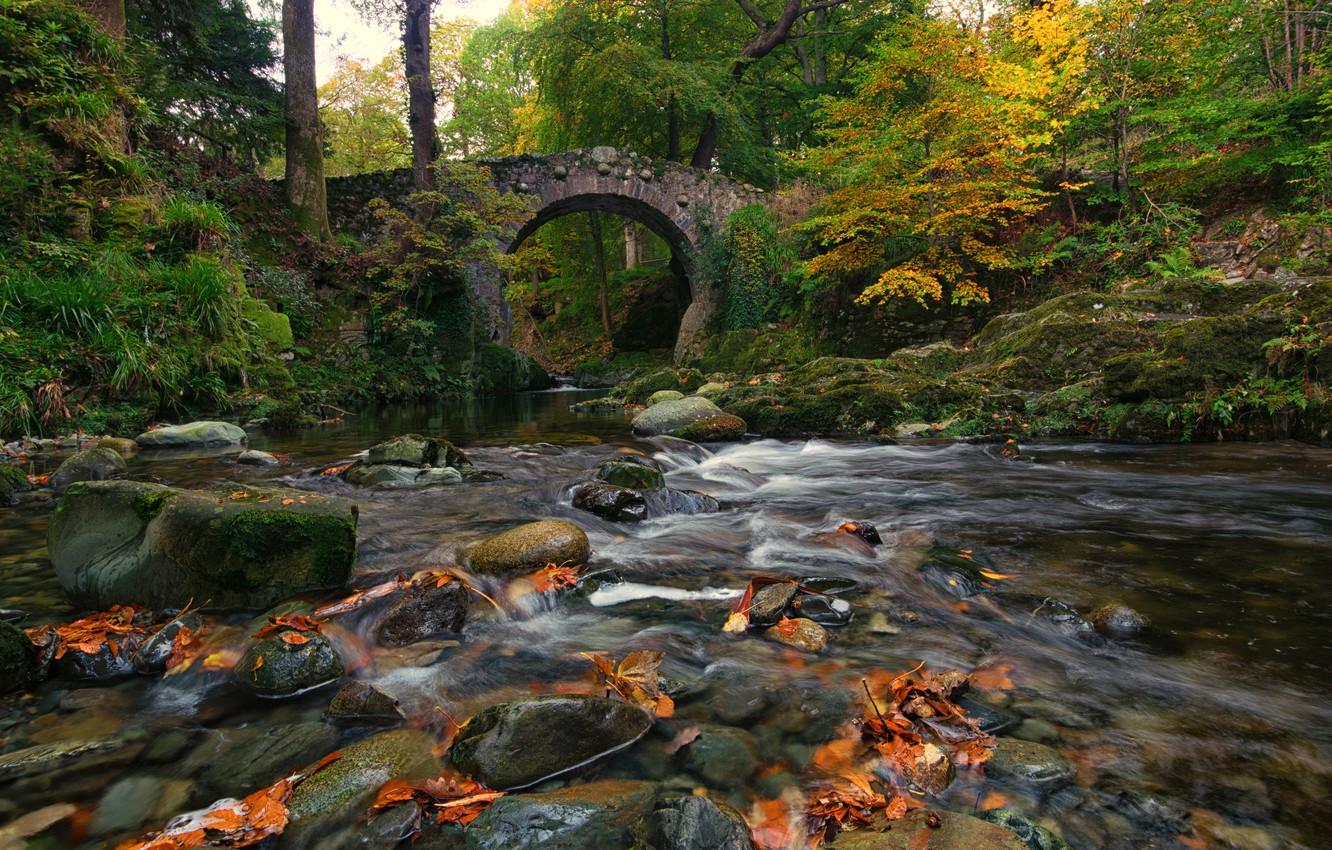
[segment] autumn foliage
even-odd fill
[[[495,801],[504,795],[505,791],[492,791],[475,781],[456,773],[446,773],[418,785],[413,785],[401,780],[392,780],[381,789],[370,811],[371,814],[408,801],[416,802],[422,813],[433,815],[435,823],[465,825],[471,823]]]
[[[628,653],[617,667],[614,660],[597,654],[583,653],[596,667],[595,676],[597,683],[618,695],[627,702],[649,710],[658,718],[668,718],[674,714],[674,701],[660,690],[658,669],[664,658],[664,653],[655,651],[636,651]]]

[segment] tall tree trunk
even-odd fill
[[[296,223],[309,235],[321,241],[331,240],[324,173],[322,125],[319,114],[315,62],[313,0],[283,0],[283,29],[286,135],[286,171],[285,184],[287,199]]]
[[[417,191],[427,191],[434,188],[435,182],[432,167],[435,150],[435,97],[430,76],[430,23],[433,0],[406,0],[403,40],[405,56],[405,67],[409,99],[409,126],[411,131],[414,186]]]
[[[681,127],[679,106],[676,95],[672,93],[669,97],[667,107],[667,161],[677,162],[681,161]],[[661,58],[668,62],[673,58],[669,29],[669,19],[668,6],[663,3],[660,15]]]
[[[608,298],[608,274],[605,253],[603,218],[601,213],[594,212],[589,215],[589,226],[592,238],[595,267],[598,279],[598,301],[602,326],[608,340],[611,335]]]

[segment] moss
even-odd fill
[[[140,239],[148,227],[158,222],[161,214],[160,205],[157,199],[149,196],[131,196],[111,200],[109,205],[97,215],[97,224],[100,230],[111,233],[129,240]]]
[[[284,351],[290,349],[294,343],[289,317],[272,310],[260,300],[247,297],[242,303],[242,316],[244,320],[253,324],[257,336],[261,339],[274,351]]]
[[[20,468],[7,464],[0,464],[0,504],[8,504],[13,498],[14,494],[31,489],[26,475]]]
[[[159,515],[169,501],[173,498],[174,494],[170,489],[162,488],[162,489],[139,493],[134,499],[134,509],[139,518],[146,523],[151,521]]]
[[[612,395],[631,404],[642,404],[653,394],[662,390],[676,390],[686,394],[691,393],[706,382],[705,376],[697,370],[690,368],[677,370],[668,368],[654,371],[626,382],[612,391]]]
[[[746,421],[741,418],[727,413],[698,420],[677,430],[673,436],[696,442],[710,442],[736,440],[744,436],[747,429]]]
[[[270,563],[314,545],[312,572],[316,581],[326,585],[335,585],[344,582],[356,555],[356,525],[354,520],[325,515],[276,510],[247,510],[227,518],[223,524],[231,554],[247,561]]]
[[[1164,335],[1161,352],[1130,353],[1107,359],[1103,366],[1107,395],[1119,401],[1140,402],[1150,399],[1180,400],[1209,386],[1227,385],[1252,374],[1266,362],[1262,344],[1280,332],[1280,324],[1276,319],[1242,315],[1238,316],[1202,317],[1179,323]]]
[[[1030,422],[1030,433],[1038,437],[1087,436],[1096,432],[1098,418],[1104,405],[1102,380],[1092,379],[1058,389],[1041,396],[1032,407]]]

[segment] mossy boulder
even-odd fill
[[[651,395],[647,400],[646,405],[650,407],[656,404],[666,401],[672,401],[684,398],[684,394],[675,390],[661,390]]]
[[[657,370],[632,379],[613,390],[611,394],[627,403],[643,404],[654,394],[660,391],[669,390],[685,393],[692,392],[707,381],[702,373],[694,369],[668,369]]]
[[[470,719],[456,737],[450,750],[453,766],[493,788],[508,790],[528,787],[545,779],[583,767],[632,745],[653,726],[648,712],[623,702],[596,696],[575,694],[534,697],[490,706]]]
[[[727,388],[724,384],[710,381],[704,384],[697,389],[694,394],[708,399],[713,400],[725,393]]]
[[[315,632],[292,630],[270,636],[253,645],[241,659],[236,668],[237,679],[244,689],[258,696],[272,698],[296,696],[341,678],[345,671],[343,663],[327,639]]]
[[[438,467],[445,466],[460,468],[470,465],[465,455],[453,443],[441,438],[426,437],[416,433],[394,437],[371,448],[368,453],[366,461],[369,465],[390,464],[423,467]]]
[[[616,486],[639,490],[657,490],[665,486],[663,475],[659,466],[649,458],[634,456],[626,456],[605,461],[598,467],[595,477],[600,480]]]
[[[1265,364],[1263,343],[1280,333],[1281,325],[1275,318],[1240,316],[1200,317],[1178,324],[1165,333],[1160,350],[1126,354],[1107,359],[1104,364],[1104,384],[1107,394],[1115,400],[1130,402],[1182,399],[1209,386],[1227,386],[1261,371]]]
[[[722,442],[739,440],[747,431],[747,424],[743,418],[726,413],[710,417],[695,421],[677,430],[673,436],[696,442]]]
[[[586,533],[575,524],[560,520],[544,520],[519,526],[513,529],[483,538],[463,548],[460,554],[474,572],[489,574],[511,575],[533,572],[550,564],[565,565],[584,565],[590,556],[590,546]]]
[[[74,604],[101,611],[115,604],[135,603],[154,608],[197,606],[263,608],[300,593],[343,588],[349,583],[356,554],[357,505],[350,500],[282,488],[245,488],[241,490],[189,491],[141,482],[107,481],[72,484],[61,500],[48,528],[48,548],[62,586]]]
[[[142,433],[134,439],[141,448],[186,448],[240,445],[248,442],[248,437],[243,429],[231,423],[212,421],[201,421],[173,426],[169,426]]]
[[[7,622],[0,620],[0,694],[22,687],[29,679],[32,663],[36,653],[33,644],[22,630]]]
[[[322,832],[320,825],[333,826],[333,822],[351,822],[365,813],[380,789],[391,779],[402,779],[408,782],[418,782],[438,775],[442,766],[432,753],[439,742],[426,733],[415,729],[395,729],[377,734],[341,749],[341,757],[297,786],[288,804],[295,829],[282,837],[285,847],[290,839],[295,846],[319,846],[315,836]]]
[[[470,372],[474,391],[479,394],[502,394],[550,388],[554,382],[548,372],[526,354],[505,346],[483,342],[477,349],[471,363]]]
[[[8,505],[14,503],[16,494],[31,489],[27,476],[19,467],[4,463],[0,463],[0,505]]]
[[[100,481],[120,476],[126,472],[127,467],[122,455],[113,449],[100,446],[79,452],[65,460],[51,477],[49,483],[53,489],[62,490],[74,483],[82,481]]]
[[[245,298],[241,304],[242,317],[254,326],[256,334],[268,345],[271,350],[279,352],[291,349],[293,344],[293,336],[289,317],[284,314],[273,311],[266,303],[254,298]]]
[[[695,396],[659,403],[635,416],[630,425],[635,434],[644,436],[673,435],[690,425],[706,420],[714,420],[728,415],[716,405],[707,399]],[[744,433],[742,421],[740,433]]]
[[[134,440],[109,436],[103,436],[97,440],[97,447],[113,450],[125,458],[138,452],[139,446]]]

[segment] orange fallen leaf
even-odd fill
[[[283,498],[280,503],[281,505],[286,506],[293,504],[295,500],[291,498]]]
[[[281,640],[290,645],[302,645],[310,642],[310,638],[300,632],[290,631],[281,634]]]

